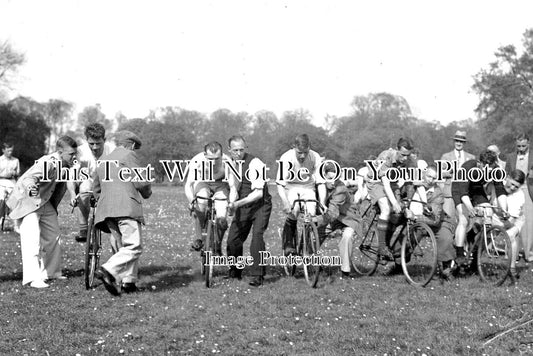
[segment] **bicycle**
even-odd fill
[[[474,229],[475,235],[474,239],[467,239],[466,243],[467,257],[466,268],[471,269],[475,263],[481,280],[494,286],[498,286],[502,285],[510,273],[512,258],[512,248],[511,241],[507,233],[503,227],[493,225],[493,216],[496,211],[504,211],[500,208],[493,205],[475,207],[475,216],[471,224]]]
[[[403,222],[396,228],[395,233],[389,244],[389,247],[397,245],[397,239],[401,239],[400,259],[403,273],[409,283],[414,286],[421,287],[425,287],[432,279],[437,269],[437,248],[436,239],[433,231],[426,223],[420,222],[416,222],[416,216],[405,216],[409,201],[404,199],[402,211],[405,218]],[[378,212],[378,207],[370,204],[363,213],[363,235],[359,244],[357,241],[353,244],[352,253],[352,265],[357,273],[368,276],[373,274],[376,271],[378,264],[387,264],[388,261],[382,259],[378,252],[379,246],[376,229]],[[420,203],[425,204],[424,202],[416,201]]]
[[[91,194],[90,201],[90,209],[87,227],[87,236],[85,254],[84,276],[85,286],[87,290],[95,287],[95,273],[99,266],[99,263],[102,252],[102,238],[101,240],[102,232],[95,225],[95,215],[97,202],[92,193],[94,192],[90,191],[86,194]],[[79,199],[79,193],[77,197]]]
[[[201,232],[203,244],[203,246],[200,252],[200,270],[205,279],[205,285],[208,289],[212,286],[214,262],[213,254],[220,250],[218,232],[216,220],[217,219],[214,201],[227,201],[227,198],[212,198],[214,197],[207,198],[199,196],[196,196],[194,200],[191,202],[190,206],[191,216],[194,211],[194,205],[197,200],[207,200],[208,204],[206,215],[206,233]]]
[[[301,199],[299,194],[298,199],[294,200],[291,210],[292,212],[297,204],[299,204],[299,213],[297,219],[297,232],[294,246],[296,247],[296,257],[301,257],[301,263],[298,258],[291,258],[291,256],[286,256],[286,262],[283,267],[287,276],[294,276],[298,264],[303,264],[304,275],[308,285],[314,288],[317,286],[322,268],[320,264],[315,264],[313,260],[315,256],[320,256],[320,240],[316,224],[312,221],[313,216],[309,211],[306,203],[313,203],[317,204],[320,213],[323,214],[325,210],[320,202],[314,199]]]

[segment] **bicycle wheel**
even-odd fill
[[[304,274],[307,282],[310,287],[315,288],[318,282],[322,268],[321,264],[318,264],[313,261],[313,257],[315,256],[319,257],[320,242],[318,232],[315,224],[311,223],[304,226],[303,245],[303,255],[304,261],[303,265],[304,269]]]
[[[352,250],[350,256],[351,262],[354,269],[359,275],[368,276],[372,275],[376,271],[378,264],[378,238],[373,219],[369,223],[367,219],[363,219],[363,236],[361,237],[356,232],[352,245]]]
[[[204,251],[205,255],[205,271],[204,275],[205,279],[205,285],[208,289],[212,286],[213,268],[213,263],[214,243],[216,236],[216,229],[212,222],[208,221],[207,229],[207,233]]]
[[[413,286],[422,287],[426,286],[431,280],[437,269],[437,247],[435,235],[430,227],[424,223],[415,223],[407,227],[408,236],[403,236],[401,251],[401,263],[404,274],[408,282]]]
[[[478,242],[477,261],[478,271],[482,280],[494,286],[498,286],[502,284],[510,273],[511,260],[512,256],[512,250],[510,238],[504,229],[499,227],[494,226],[487,229],[486,238],[482,230],[476,238]]]
[[[288,277],[294,276],[296,269],[296,265],[294,264],[289,263],[289,259],[287,257],[287,262],[282,265],[285,273]],[[295,240],[297,241],[293,241],[296,248],[298,254],[301,254],[301,249],[299,245],[301,240],[301,238],[299,238]],[[282,233],[280,229],[279,231],[279,235],[282,242],[282,251],[281,255],[283,256],[284,254]],[[297,235],[299,234],[301,230],[299,229],[298,228]]]
[[[95,285],[95,272],[99,265],[100,252],[101,238],[101,231],[94,226],[94,215],[91,211],[90,217],[88,223],[88,228],[86,245],[85,258],[85,264],[84,273],[85,285],[86,289],[92,289]]]

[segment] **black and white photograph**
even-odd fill
[[[533,1],[424,1],[226,0],[170,1],[0,0],[0,355],[419,355],[533,355],[533,56]]]

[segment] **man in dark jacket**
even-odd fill
[[[152,195],[151,185],[146,176],[141,179],[128,179],[132,178],[138,178],[131,170],[141,168],[138,157],[134,151],[141,147],[141,141],[138,136],[129,131],[119,131],[115,136],[117,147],[112,153],[102,158],[95,175],[93,190],[98,203],[96,211],[95,222],[96,226],[102,230],[111,234],[115,244],[114,248],[116,252],[97,272],[98,278],[102,279],[107,290],[114,295],[120,295],[120,282],[125,293],[132,292],[137,290],[135,283],[138,277],[138,260],[142,252],[142,243],[141,226],[144,222],[142,206],[142,198],[147,199]]]

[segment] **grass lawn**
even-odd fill
[[[217,267],[213,289],[206,289],[199,273],[198,253],[189,251],[194,225],[188,214],[186,200],[181,187],[154,187],[154,196],[145,203],[144,251],[141,260],[139,285],[147,289],[142,292],[113,298],[100,284],[95,290],[85,290],[83,278],[83,244],[76,243],[72,237],[77,223],[65,201],[60,205],[60,219],[63,238],[64,271],[69,280],[52,282],[51,288],[40,290],[21,286],[22,272],[19,237],[12,232],[0,234],[0,355],[90,355],[94,354],[127,355],[198,355],[202,354],[245,355],[251,354],[266,355],[472,355],[533,354],[533,322],[517,328],[484,345],[491,336],[533,318],[533,272],[523,264],[518,286],[488,287],[476,275],[443,284],[436,279],[423,289],[413,289],[402,276],[388,277],[381,276],[342,278],[337,270],[322,280],[318,289],[310,289],[300,274],[295,278],[284,277],[280,267],[269,267],[264,287],[249,287],[247,276],[241,281],[226,281],[221,278],[227,273],[224,267]],[[284,220],[278,197],[274,194],[274,209],[265,239],[268,249],[278,256],[281,252],[278,230]],[[336,254],[336,240],[329,240],[326,247],[332,256]],[[249,252],[249,240],[244,251]]]

